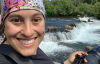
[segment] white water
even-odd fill
[[[50,33],[46,33],[44,37],[44,39],[40,45],[39,47],[48,55],[53,54],[56,52],[63,52],[61,51],[65,52],[65,51],[69,53],[70,52],[76,51],[75,50],[75,49],[68,46],[61,45],[57,45],[59,44],[59,42],[72,44],[75,43],[82,42],[83,43],[87,43],[91,45],[92,44],[93,45],[94,44],[98,44],[99,46],[100,38],[100,31],[99,33],[100,29],[100,21],[98,20],[94,17],[84,17],[79,19],[82,21],[87,21],[89,18],[91,21],[95,21],[93,22],[88,22],[86,23],[82,22],[78,24],[79,23],[76,23],[77,27],[72,30],[69,31],[71,32],[65,33],[67,32],[62,32]],[[95,32],[93,31],[97,32],[97,30],[99,30],[98,33],[93,33]]]
[[[56,42],[41,42],[40,47],[47,55],[54,55],[55,57],[55,54],[53,53],[58,52],[64,52],[65,51],[66,53],[66,48],[69,53],[70,53],[76,50],[69,47],[61,45],[57,45],[59,44]]]
[[[83,20],[87,20],[86,21],[89,19],[92,19],[90,20],[95,22],[89,22],[87,23],[85,28],[82,30],[81,31],[79,35],[76,40],[77,41],[79,41],[90,44],[99,44],[100,40],[100,32],[97,33],[97,29],[98,30],[100,31],[100,21],[98,20],[94,17],[86,17],[82,18],[79,19]]]

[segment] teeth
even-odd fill
[[[24,44],[29,44],[34,43],[32,42],[36,39],[32,40],[28,40],[28,41],[19,40],[19,41]]]

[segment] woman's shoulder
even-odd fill
[[[0,54],[0,64],[16,64],[12,59],[7,56]]]
[[[30,56],[29,59],[30,57],[31,61],[32,59],[35,64],[41,64],[39,63],[44,64],[54,64],[52,60],[53,59],[50,59],[39,47],[37,50],[37,54],[35,55]]]

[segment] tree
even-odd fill
[[[98,3],[95,3],[94,8],[94,16],[96,16],[100,18],[100,2],[96,2]]]
[[[86,3],[82,3],[80,4],[79,4],[77,12],[79,13],[77,14],[81,14],[83,16],[92,15],[92,11],[91,13],[92,9],[92,5]]]
[[[94,15],[95,16],[100,17],[100,0],[55,0],[47,1],[49,0],[44,0],[46,12],[46,16],[70,16],[68,15],[77,16],[75,15],[79,14],[83,16],[90,16]]]

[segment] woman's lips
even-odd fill
[[[35,39],[31,39],[33,40],[18,40],[22,43],[25,44],[29,44],[33,43]]]
[[[18,38],[19,43],[24,47],[29,47],[33,46],[36,40],[36,38],[30,39],[24,39],[20,38],[22,39]]]

